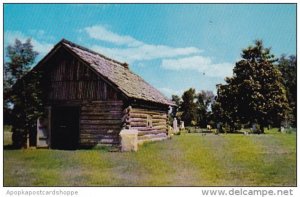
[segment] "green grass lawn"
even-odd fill
[[[4,186],[296,186],[296,133],[284,134],[273,131],[267,131],[265,135],[242,135],[238,134],[216,135],[210,134],[203,136],[199,134],[182,134],[166,141],[149,143],[139,147],[139,151],[135,153],[108,152],[104,150],[86,150],[68,151],[39,149],[35,150],[4,150]]]

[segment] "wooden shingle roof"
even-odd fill
[[[85,62],[94,70],[112,83],[122,92],[129,98],[142,100],[166,105],[170,105],[174,106],[175,104],[164,96],[164,95],[145,81],[139,76],[130,71],[128,65],[106,57],[100,54],[81,46],[64,39],[55,46],[62,45],[74,53]]]

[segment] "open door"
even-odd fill
[[[79,140],[79,107],[61,106],[57,107],[53,107],[52,114],[51,113],[52,118],[51,137],[51,148],[56,149],[58,149],[73,150],[78,148]]]

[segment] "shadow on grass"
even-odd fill
[[[16,150],[20,148],[17,148],[14,146],[10,144],[11,145],[5,145],[3,146],[4,150]]]
[[[253,132],[255,133],[251,132],[253,133],[248,132],[247,134],[246,133],[241,131],[236,131],[238,132],[234,132],[220,133],[222,134],[233,135],[231,134],[235,135],[233,134],[242,135],[264,135],[269,134],[267,133],[261,133]]]

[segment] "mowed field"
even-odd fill
[[[39,149],[27,150],[4,150],[4,186],[296,186],[296,133],[284,134],[273,131],[268,131],[263,135],[249,135],[235,134],[219,135],[183,134],[166,141],[149,143],[139,147],[139,151],[123,153],[119,152],[112,152],[102,149],[68,151]],[[10,133],[5,132],[5,145],[9,144]]]

